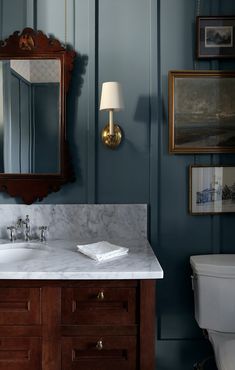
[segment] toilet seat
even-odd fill
[[[224,333],[211,330],[208,330],[208,334],[214,350],[218,370],[234,370],[235,368],[235,333]]]

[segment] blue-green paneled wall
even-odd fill
[[[230,0],[123,0],[0,0],[0,31],[3,39],[13,31],[30,25],[54,35],[62,41],[67,41],[79,54],[76,61],[68,101],[68,134],[77,181],[64,187],[61,191],[47,197],[43,203],[149,203],[149,238],[165,272],[165,279],[158,283],[158,317],[157,370],[191,370],[195,362],[202,359],[209,353],[210,347],[203,338],[194,320],[190,277],[189,258],[191,254],[226,252],[235,252],[234,215],[206,216],[189,216],[188,211],[188,165],[193,164],[234,164],[235,155],[168,155],[167,73],[172,69],[234,69],[234,61],[195,62],[195,18],[199,7],[200,15],[223,15],[235,14],[235,2]],[[97,110],[102,81],[117,80],[124,86],[125,110],[115,115],[116,121],[120,123],[125,133],[124,142],[118,150],[110,151],[103,147],[99,138],[100,132],[107,119],[106,114]],[[0,194],[0,203],[14,203],[19,201]]]

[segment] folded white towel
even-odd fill
[[[83,245],[77,245],[78,250],[82,253],[95,260],[101,262],[101,261],[105,261],[121,256],[125,255],[128,253],[129,249],[124,247],[118,246],[110,243],[106,241],[102,241],[100,242]]]

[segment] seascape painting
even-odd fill
[[[174,100],[173,104],[174,108],[172,120],[174,141],[173,145],[176,150],[182,150],[182,152],[187,152],[187,148],[191,152],[231,152],[235,150],[235,79],[233,76],[229,77],[205,76],[190,76],[186,78],[175,78],[174,83]]]
[[[225,213],[235,212],[235,166],[190,166],[190,211],[192,214]]]

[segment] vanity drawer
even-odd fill
[[[41,342],[40,338],[0,338],[0,370],[33,370],[31,369],[37,370],[41,369]]]
[[[0,288],[0,325],[27,325],[40,324],[40,313],[41,309],[40,294],[40,288]]]
[[[114,336],[100,337],[90,336],[88,337],[75,337],[71,338],[67,337],[62,339],[62,370],[69,370],[77,369],[81,370],[123,370],[136,370],[136,346],[137,344],[136,337],[128,336]]]
[[[130,287],[126,288],[118,287],[100,287],[62,288],[62,324],[66,324],[83,325],[87,324],[94,325],[108,324],[117,325],[128,325],[136,323],[136,287]]]

